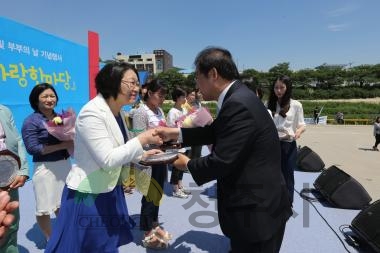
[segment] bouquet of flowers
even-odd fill
[[[201,107],[197,109],[193,108],[185,115],[181,117],[176,121],[177,127],[189,128],[196,127],[202,127],[206,125],[208,125],[212,123],[213,119],[210,113],[207,108],[203,107]]]
[[[63,109],[61,114],[59,114],[51,120],[45,123],[44,123],[46,128],[49,133],[61,141],[66,141],[73,140],[75,135],[75,126],[76,116],[74,111],[71,108],[65,111]],[[73,153],[73,150],[68,150],[69,153],[72,157]]]

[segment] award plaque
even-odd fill
[[[6,187],[13,182],[21,165],[20,158],[16,155],[8,150],[3,150],[1,151],[0,152],[0,188]]]
[[[162,164],[168,164],[174,162],[178,157],[178,152],[171,151],[171,152],[160,153],[143,158],[139,163],[143,165],[148,166]]]

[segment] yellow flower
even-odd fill
[[[192,125],[192,119],[190,117],[186,117],[184,121],[183,122],[182,126],[186,128],[187,127],[192,127],[193,123]]]
[[[63,123],[62,118],[58,116],[55,117],[51,120],[57,125],[59,125]]]

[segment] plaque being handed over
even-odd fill
[[[162,164],[169,164],[175,161],[178,157],[178,152],[176,151],[167,151],[167,152],[151,155],[143,158],[139,163],[143,165],[148,166]]]
[[[0,153],[0,188],[3,188],[9,186],[14,180],[17,175],[19,169],[21,165],[20,158],[9,150],[1,150]]]

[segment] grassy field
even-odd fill
[[[335,116],[337,112],[341,112],[344,114],[344,118],[347,124],[372,124],[377,116],[380,116],[380,98],[376,98],[374,99],[367,99],[335,100],[301,100],[300,102],[302,103],[304,111],[304,116],[307,118],[312,118],[314,109],[316,106],[320,109],[323,107],[321,114],[321,116],[328,116],[328,124],[335,124]],[[215,118],[216,112],[216,102],[203,102],[202,105],[210,109],[209,110]],[[173,105],[172,102],[166,101],[163,106],[164,111],[166,114]]]

